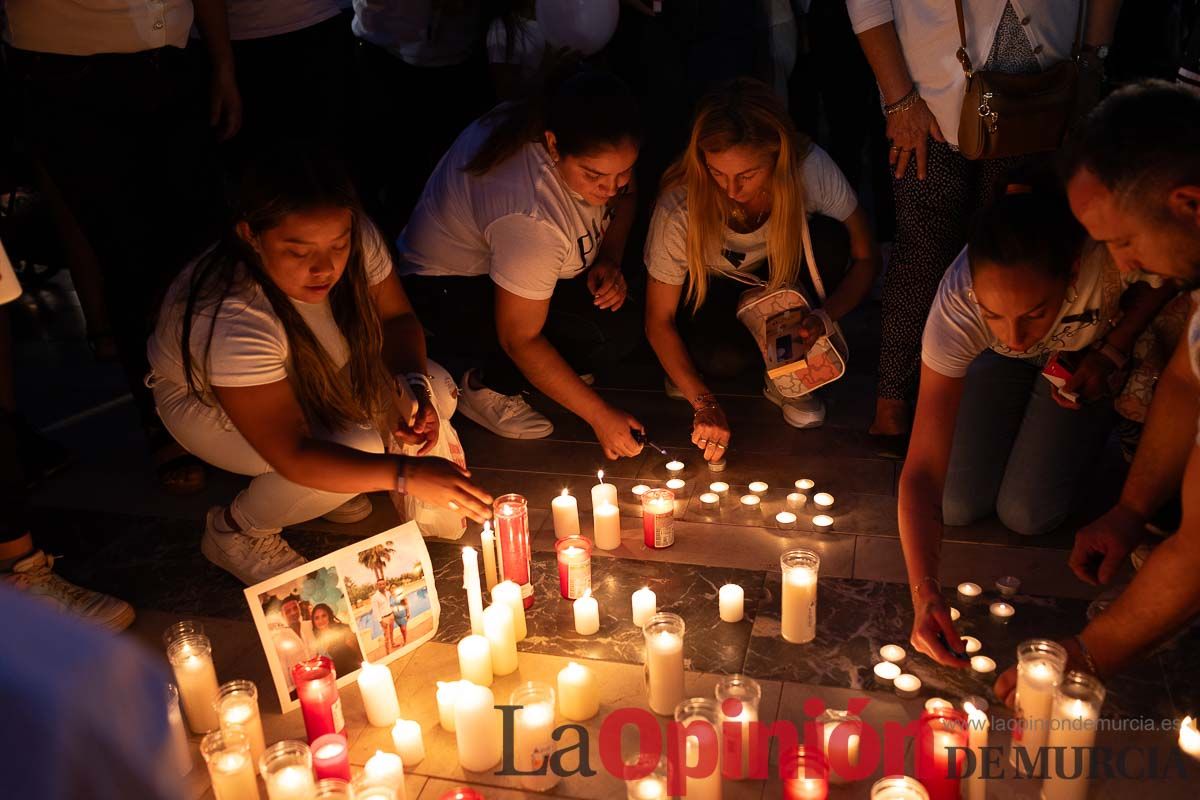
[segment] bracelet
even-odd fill
[[[917,102],[922,99],[915,85],[912,89],[895,103],[884,105],[883,110],[886,116],[890,116],[909,109]]]
[[[1076,634],[1072,638],[1075,643],[1078,647],[1089,672],[1094,676],[1100,677],[1095,661],[1089,649],[1083,641],[1080,635]]]
[[[910,586],[910,591],[914,598],[916,597],[922,584],[923,584],[927,581],[932,581],[935,587],[935,590],[940,594],[941,587],[939,581],[934,576],[928,575],[918,580],[918,581]]]
[[[406,468],[406,462],[402,462],[397,473],[395,491],[399,494],[407,494],[407,479],[405,474]]]
[[[1117,369],[1123,368],[1128,361],[1128,356],[1123,353],[1113,345],[1103,340],[1100,340],[1092,345],[1092,349],[1102,355],[1114,364]]]
[[[694,403],[692,403],[694,412],[698,412],[707,409],[718,409],[720,406],[715,395],[711,393],[698,395]]]

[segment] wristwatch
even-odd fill
[[[1104,63],[1108,56],[1110,51],[1109,45],[1105,44],[1100,45],[1083,45],[1080,49],[1077,59],[1077,61],[1082,69],[1086,70],[1094,66],[1103,69]]]

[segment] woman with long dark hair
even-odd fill
[[[188,450],[214,466],[254,478],[229,505],[209,510],[201,549],[207,558],[250,585],[304,562],[278,535],[283,527],[321,516],[340,522],[357,521],[371,512],[363,492],[397,490],[480,520],[487,516],[490,498],[468,480],[469,473],[445,460],[386,455],[382,430],[426,453],[437,442],[439,394],[452,385],[426,357],[422,328],[391,265],[386,245],[363,212],[345,171],[330,157],[278,150],[258,157],[240,182],[233,223],[224,238],[181,273],[169,290],[147,352],[153,369],[149,379],[163,423]]]
[[[311,613],[312,628],[317,653],[327,655],[332,660],[337,675],[346,675],[358,668],[363,660],[358,641],[351,626],[339,620],[329,604],[321,603],[314,606]]]

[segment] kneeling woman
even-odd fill
[[[731,377],[752,363],[762,367],[762,359],[752,337],[736,318],[739,297],[749,287],[803,287],[807,280],[802,239],[805,217],[812,214],[813,245],[826,287],[836,285],[823,309],[835,322],[858,305],[869,291],[880,261],[866,217],[845,177],[827,154],[797,131],[772,89],[757,81],[742,78],[720,87],[700,102],[687,151],[665,174],[646,243],[645,261],[649,275],[645,324],[648,338],[668,376],[668,395],[688,400],[694,410],[692,439],[710,461],[723,457],[730,435],[727,419],[701,376]],[[782,408],[785,421],[796,427],[813,427],[824,422],[824,405],[814,396],[786,401],[766,378],[764,395]],[[680,312],[683,335],[675,322],[685,284],[690,308]]]
[[[989,206],[979,212],[966,247],[945,273],[924,330],[920,387],[912,439],[899,484],[899,529],[914,602],[913,645],[942,663],[962,666],[968,662],[954,658],[945,644],[958,639],[938,587],[938,559],[944,525],[965,525],[995,513],[1010,530],[1027,535],[1047,533],[1065,520],[1077,490],[1103,445],[1114,419],[1110,397],[1134,341],[1174,291],[1170,287],[1157,289],[1117,270],[1103,245],[1087,240],[1058,188],[1012,184]],[[1079,361],[1061,391],[1041,375],[1050,358]]]
[[[392,430],[399,441],[431,449],[438,439],[438,412],[454,401],[441,395],[453,382],[430,377],[422,329],[392,268],[385,243],[362,211],[347,175],[329,160],[277,153],[260,160],[242,179],[234,225],[221,241],[182,272],[170,287],[148,347],[152,385],[159,414],[172,435],[192,453],[221,469],[254,477],[228,506],[210,509],[202,542],[204,556],[250,585],[304,562],[280,537],[281,528],[328,514],[335,521],[354,521],[371,512],[364,491],[398,490],[480,520],[488,515],[489,496],[468,480],[468,473],[445,459],[388,455],[379,430]]]

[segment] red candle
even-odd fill
[[[591,587],[591,559],[592,543],[583,537],[573,536],[560,539],[556,542],[557,561],[560,583],[561,596],[573,600],[583,596]]]
[[[534,602],[530,565],[531,555],[527,501],[523,496],[516,494],[507,494],[495,499],[493,512],[497,541],[501,556],[501,580],[510,580],[520,585],[524,608],[530,608]]]
[[[319,656],[297,663],[293,668],[293,678],[302,712],[309,744],[313,744],[316,739],[326,734],[343,732],[345,725],[336,683],[336,675],[331,659],[325,656]]]
[[[826,760],[820,752],[804,746],[800,746],[781,755],[781,767],[784,786],[783,800],[825,800],[828,796],[828,769]]]
[[[351,777],[348,755],[348,746],[346,737],[341,734],[332,733],[321,736],[312,742],[311,748],[314,771],[317,779],[336,778],[349,781]]]
[[[668,547],[674,543],[674,493],[667,489],[652,489],[642,494],[644,546],[654,549]]]
[[[968,745],[968,722],[966,713],[950,708],[924,712],[921,717],[917,744],[916,767],[916,777],[925,787],[931,800],[957,800],[960,796],[960,777],[964,764],[964,752]],[[947,748],[961,748],[952,752]]]

